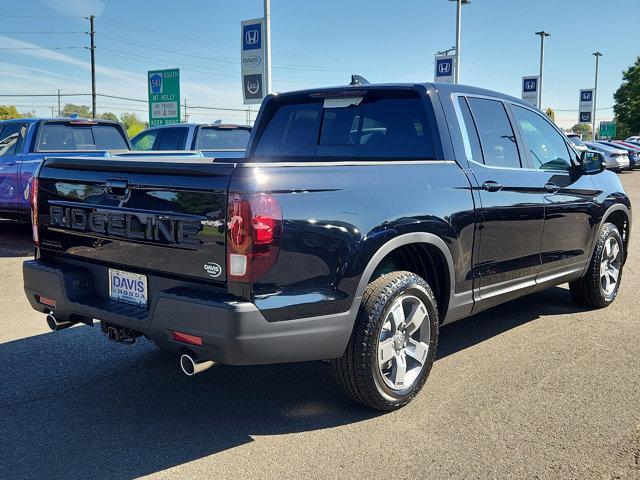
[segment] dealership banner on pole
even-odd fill
[[[180,78],[179,69],[166,69],[162,70],[148,71],[148,88],[149,110],[149,126],[154,126],[180,123],[181,119],[180,106]]]
[[[434,81],[442,83],[454,83],[455,57],[454,55],[437,55],[435,58],[435,64]]]
[[[579,116],[578,123],[584,123],[591,124],[592,120],[593,110],[593,103],[594,89],[580,89],[579,108]]]
[[[265,87],[266,70],[265,69],[265,42],[263,36],[265,31],[263,18],[241,21],[241,76],[244,105],[253,104],[260,104],[267,94]]]
[[[526,76],[522,78],[522,99],[527,102],[533,105],[533,106],[537,106],[537,102],[539,89],[539,76]]]

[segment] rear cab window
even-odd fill
[[[93,122],[47,122],[42,125],[38,138],[38,152],[57,151],[84,151],[107,150],[129,150],[128,144],[120,128],[114,124],[104,124]]]
[[[252,156],[252,161],[328,161],[341,159],[348,160],[432,160],[436,158],[432,130],[434,122],[428,120],[425,100],[414,90],[367,90],[356,92],[351,96],[316,98],[308,96],[274,100],[265,128],[260,135]]]
[[[245,150],[247,146],[250,136],[250,130],[247,128],[233,127],[199,127],[195,149],[198,150]]]

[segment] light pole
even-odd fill
[[[537,107],[541,109],[542,107],[543,83],[544,58],[544,44],[545,38],[551,35],[547,32],[543,31],[535,32],[536,35],[539,35],[541,40],[540,57],[539,79],[538,92]]]
[[[597,91],[598,85],[599,63],[599,57],[603,56],[602,52],[597,51],[592,54],[596,57],[595,78],[593,101],[592,126],[592,140],[595,141],[596,137],[596,125]]]
[[[270,94],[272,90],[271,73],[271,43],[270,10],[270,0],[264,0],[264,7],[265,29],[264,35],[265,41],[265,73],[264,86],[266,94]]]
[[[471,0],[448,0],[457,3],[456,14],[456,35],[455,56],[454,83],[459,83],[460,60],[461,38],[461,19],[462,5],[467,5],[471,3]]]

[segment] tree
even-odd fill
[[[34,112],[22,113],[18,112],[15,106],[11,105],[0,105],[0,120],[3,120],[19,118],[29,118],[34,116]]]
[[[104,112],[106,113],[98,114],[97,116],[98,118],[108,120],[116,121],[116,122],[120,120],[118,118],[114,113],[110,112]]]
[[[591,136],[592,130],[590,124],[579,123],[575,125],[571,128],[572,132],[580,134],[585,138],[591,138]]]
[[[614,109],[617,125],[617,130],[619,138],[625,138],[632,135],[640,135],[640,57],[638,57],[635,62],[630,68],[623,72],[623,82],[614,95],[615,104]]]
[[[67,102],[64,106],[61,112],[61,117],[69,117],[75,114],[79,117],[86,118],[91,118],[91,111],[88,106],[84,105],[75,105]]]
[[[549,108],[545,111],[546,116],[552,121],[555,122],[555,113],[553,109]]]
[[[147,124],[141,121],[136,114],[130,113],[123,113],[120,118],[121,121],[125,127],[129,136],[132,137],[136,135],[146,128],[147,128]]]

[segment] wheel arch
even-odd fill
[[[590,257],[592,256],[596,246],[596,240],[606,223],[613,223],[618,229],[623,240],[624,246],[624,261],[627,258],[631,227],[631,222],[632,218],[630,209],[625,205],[621,203],[616,203],[608,208],[605,212],[592,241]]]
[[[440,274],[437,279],[441,283],[435,296],[440,299],[438,303],[441,323],[449,310],[451,302],[454,297],[455,281],[453,258],[444,240],[435,234],[423,232],[412,232],[395,237],[383,244],[373,255],[365,268],[359,281],[352,309],[354,322],[360,306],[364,292],[368,284],[381,274],[380,267],[397,252],[408,253],[410,248],[416,248],[419,255],[421,248],[426,254],[435,255],[434,259],[445,272],[434,271],[434,262],[424,263],[422,258],[412,258],[415,268],[407,268],[407,264],[403,264],[405,269],[424,276],[424,270],[430,270],[436,275]],[[429,277],[424,279],[429,281]]]

